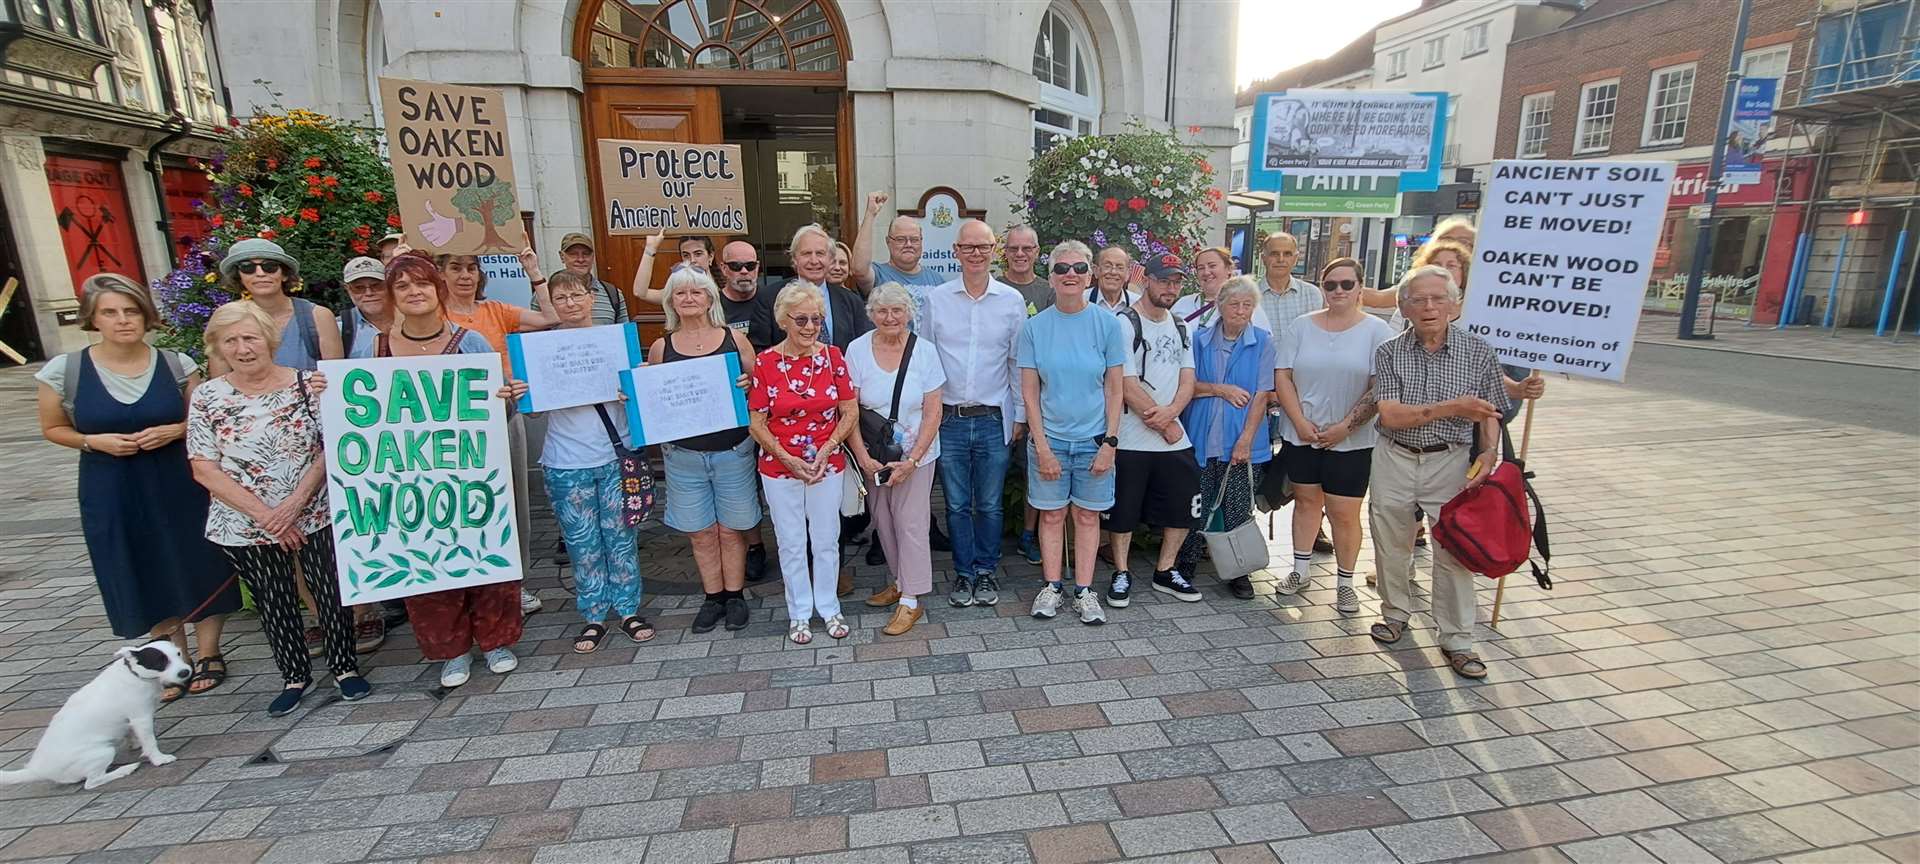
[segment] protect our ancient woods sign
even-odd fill
[[[406,358],[322,361],[319,368],[331,382],[320,402],[325,433],[327,485],[342,601],[349,605],[521,579],[507,438],[507,404],[496,396],[503,372],[495,354]]]
[[[400,215],[408,244],[425,252],[460,254],[516,253],[527,246],[515,192],[505,104],[500,90],[399,79],[380,78],[384,120]]]
[[[738,145],[700,145],[679,143],[602,139],[598,143],[603,215],[609,235],[664,234],[668,235],[741,234],[747,233],[746,198],[740,152]]]
[[[1648,282],[1649,265],[1663,225],[1675,165],[1667,162],[1506,160],[1494,162],[1462,319],[1468,330],[1488,340],[1506,364],[1615,381],[1623,380]]]

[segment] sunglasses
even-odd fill
[[[733,272],[750,272],[758,269],[759,265],[758,261],[748,261],[744,262],[725,262],[726,269]]]
[[[259,260],[255,261],[243,261],[236,267],[240,273],[250,275],[256,272],[263,272],[269,275],[278,274],[282,269],[282,264],[276,261],[268,260]]]
[[[792,324],[796,327],[820,326],[825,324],[825,315],[795,315],[790,317]]]
[[[1359,284],[1357,280],[1326,280],[1321,283],[1322,290],[1331,291],[1343,292],[1355,290]]]
[[[1070,272],[1083,275],[1089,272],[1090,268],[1086,262],[1080,262],[1066,263],[1056,263],[1052,265],[1052,272],[1056,275],[1064,275]]]

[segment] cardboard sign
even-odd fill
[[[603,139],[598,141],[603,211],[609,235],[669,235],[745,234],[748,230],[743,166],[738,145],[708,145]]]
[[[343,605],[351,605],[522,579],[511,467],[507,443],[507,402],[496,397],[503,371],[495,354],[320,361],[320,369],[332,383],[320,399],[332,530],[337,549],[337,569]]]
[[[1615,381],[1623,380],[1649,278],[1650,264],[1662,229],[1674,165],[1667,162],[1504,160],[1494,162],[1462,319],[1468,330],[1490,341],[1504,364]]]
[[[408,245],[431,254],[513,254],[528,246],[516,197],[504,97],[500,90],[399,79],[380,78],[384,120],[400,213]]]

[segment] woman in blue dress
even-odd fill
[[[110,625],[119,638],[170,638],[190,658],[183,623],[193,623],[200,656],[187,688],[169,687],[163,699],[212,690],[227,674],[219,645],[224,615],[240,608],[240,597],[225,559],[203,536],[209,505],[208,493],[192,479],[183,440],[189,393],[202,379],[191,357],[152,348],[143,339],[159,318],[147,290],[123,276],[101,273],[83,283],[81,326],[102,336],[100,344],[53,359],[39,371],[38,415],[46,440],[81,451],[78,488],[82,529]]]

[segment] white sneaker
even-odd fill
[[[1051,619],[1056,616],[1062,601],[1062,593],[1059,587],[1051,583],[1047,583],[1036,597],[1033,603],[1031,613],[1033,617],[1041,619]]]
[[[1082,625],[1096,626],[1105,624],[1106,618],[1096,591],[1090,588],[1080,593],[1074,598],[1074,607],[1079,614]]]
[[[539,612],[543,607],[543,602],[537,597],[522,587],[520,594],[520,603],[523,616]]]
[[[484,655],[489,670],[496,674],[504,674],[517,669],[517,658],[508,648],[502,647],[487,651]]]
[[[443,688],[454,688],[466,684],[470,677],[471,659],[471,654],[463,654],[457,657],[444,661],[440,676],[440,683]]]
[[[1336,595],[1335,610],[1344,614],[1350,614],[1357,613],[1360,609],[1357,591],[1350,585],[1338,585]]]
[[[1285,595],[1293,595],[1306,588],[1311,587],[1311,577],[1307,574],[1294,571],[1288,573],[1280,582],[1276,588],[1279,593]]]

